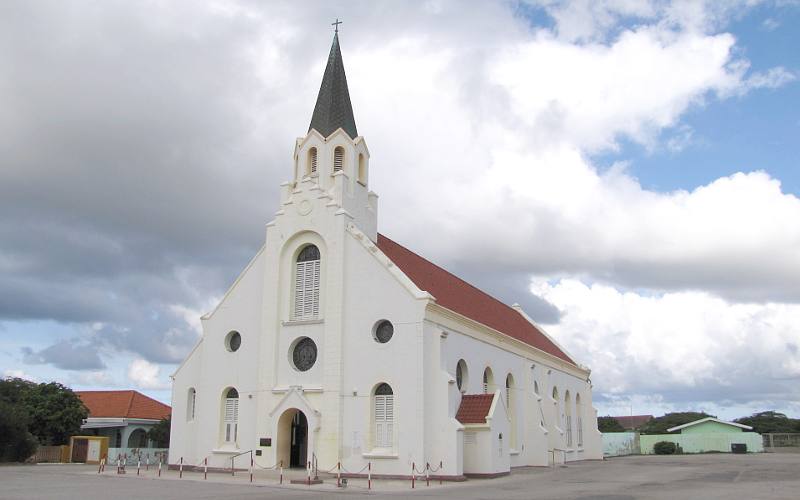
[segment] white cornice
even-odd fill
[[[588,377],[589,373],[588,369],[569,363],[562,359],[501,332],[437,304],[432,302],[428,304],[426,311],[426,319],[477,339],[497,347],[524,357],[537,361],[575,376],[584,380]],[[453,326],[447,325],[447,321],[452,321],[457,324]]]

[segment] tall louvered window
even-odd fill
[[[308,156],[307,171],[307,175],[312,175],[316,174],[317,170],[317,159],[318,155],[317,152],[317,148],[313,147],[309,149]]]
[[[387,383],[382,383],[376,388],[374,398],[375,448],[391,448],[393,444],[394,403],[393,390]]]
[[[344,158],[345,152],[343,147],[337,146],[334,151],[334,169],[333,167],[334,172],[339,171],[343,169]]]
[[[581,448],[583,445],[583,425],[582,410],[581,399],[580,394],[577,394],[576,397],[577,437],[577,445]]]
[[[238,436],[238,414],[239,398],[238,391],[232,387],[226,392],[224,403],[224,416],[223,420],[224,424],[224,441],[227,443],[235,443]]]
[[[568,447],[571,447],[573,443],[572,424],[571,400],[569,391],[567,391],[565,395],[565,414],[566,436],[566,443]]]
[[[294,297],[293,318],[299,320],[316,319],[319,314],[320,280],[320,253],[318,248],[312,244],[304,247],[298,256],[295,266],[294,289]]]
[[[488,394],[494,392],[494,383],[493,376],[491,368],[487,367],[484,371],[483,376],[483,390],[484,394]]]
[[[188,392],[187,403],[187,421],[192,421],[195,419],[196,397],[196,391],[194,388],[190,388]]]

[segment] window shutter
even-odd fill
[[[238,398],[226,398],[224,411],[225,433],[225,442],[236,442],[238,431]]]
[[[393,402],[393,395],[375,395],[375,446],[381,448],[391,448],[393,439],[393,423],[394,419]]]
[[[334,152],[334,172],[343,170],[344,149],[340,147],[337,147]]]
[[[297,319],[310,319],[317,318],[319,314],[320,278],[320,260],[312,260],[314,261],[296,262],[294,305],[294,317]]]

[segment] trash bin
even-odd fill
[[[732,443],[731,445],[731,449],[732,453],[739,454],[743,454],[747,453],[747,445],[744,443]]]

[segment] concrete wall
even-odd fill
[[[748,452],[764,452],[761,436],[756,432],[726,433],[700,433],[678,434],[640,435],[640,446],[642,454],[654,454],[653,448],[654,444],[660,441],[667,441],[672,442],[680,446],[684,453],[725,452],[731,452],[731,443],[746,443]]]
[[[615,456],[620,456],[640,454],[640,447],[639,434],[636,432],[619,432],[615,433],[602,433],[603,451],[604,457]]]

